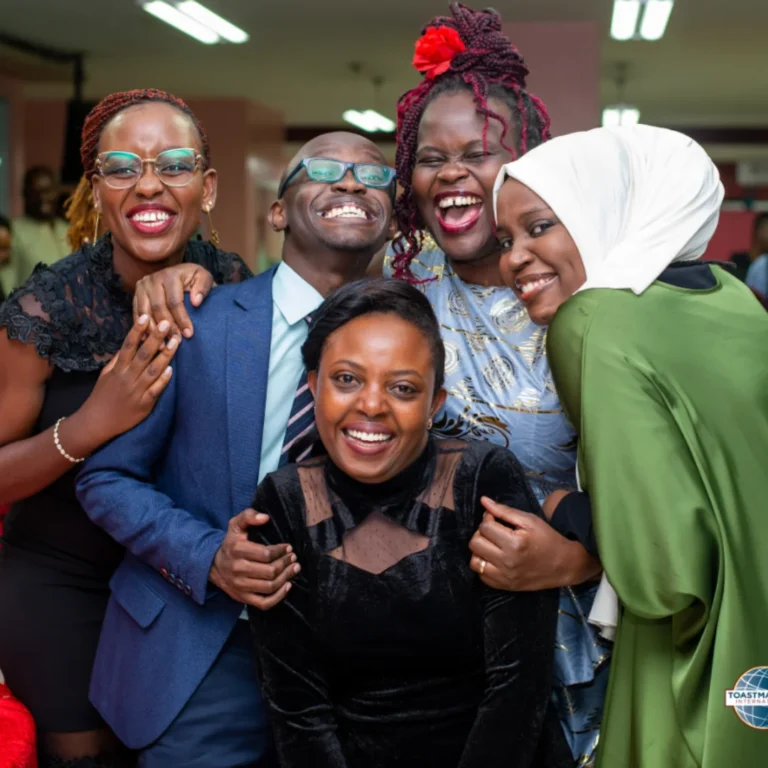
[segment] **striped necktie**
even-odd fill
[[[294,398],[286,430],[278,466],[284,466],[288,461],[289,452],[296,442],[307,435],[314,426],[314,400],[308,385],[307,371],[303,370]],[[311,450],[311,445],[296,458],[297,463],[307,457]],[[308,315],[305,319],[308,324],[312,321]]]

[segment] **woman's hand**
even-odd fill
[[[581,544],[565,538],[537,516],[495,502],[485,496],[480,501],[487,511],[482,522],[470,543],[471,556],[470,567],[481,576],[482,581],[492,588],[510,591],[533,591],[575,585],[600,575],[601,565]]]
[[[136,284],[133,303],[134,321],[145,314],[152,319],[150,326],[152,330],[164,321],[168,323],[173,334],[180,334],[187,338],[191,338],[194,331],[193,326],[185,307],[184,300],[185,293],[190,293],[192,306],[199,307],[215,284],[213,276],[199,264],[179,264],[159,271],[143,278]]]
[[[84,427],[99,436],[99,445],[131,429],[142,421],[151,411],[155,403],[171,379],[172,371],[170,364],[181,340],[177,334],[168,338],[170,327],[167,321],[162,321],[154,331],[148,331],[149,319],[145,314],[135,324],[127,336],[120,350],[103,370],[92,393],[76,415],[76,421],[84,423]],[[75,420],[74,416],[61,426],[71,428]]]

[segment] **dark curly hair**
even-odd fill
[[[435,393],[441,389],[444,382],[445,350],[438,322],[430,303],[421,291],[405,282],[383,278],[361,280],[342,286],[329,296],[313,315],[313,320],[307,338],[302,347],[302,355],[307,372],[318,370],[325,343],[334,332],[358,317],[375,313],[392,314],[413,325],[423,334],[431,350],[435,374]]]

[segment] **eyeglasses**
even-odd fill
[[[95,166],[97,172],[109,187],[117,189],[127,189],[133,187],[142,175],[144,164],[148,163],[154,166],[155,173],[162,183],[170,187],[182,187],[188,185],[202,164],[203,158],[194,148],[175,148],[160,153],[153,159],[144,159],[133,153],[122,151],[112,151],[100,153],[97,158]]]
[[[354,176],[358,182],[370,188],[385,189],[391,186],[394,193],[394,187],[393,183],[396,177],[396,169],[384,165],[373,163],[360,163],[346,162],[332,159],[311,157],[303,159],[288,175],[278,191],[278,198],[282,198],[284,191],[291,180],[305,167],[308,178],[313,181],[327,183],[336,183],[344,177],[349,169],[352,169]]]

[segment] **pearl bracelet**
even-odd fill
[[[67,453],[62,446],[59,437],[59,430],[60,424],[64,421],[65,417],[63,417],[58,419],[55,425],[53,435],[55,444],[60,454],[70,462],[74,464],[82,463],[85,459],[83,458],[74,458]]]

